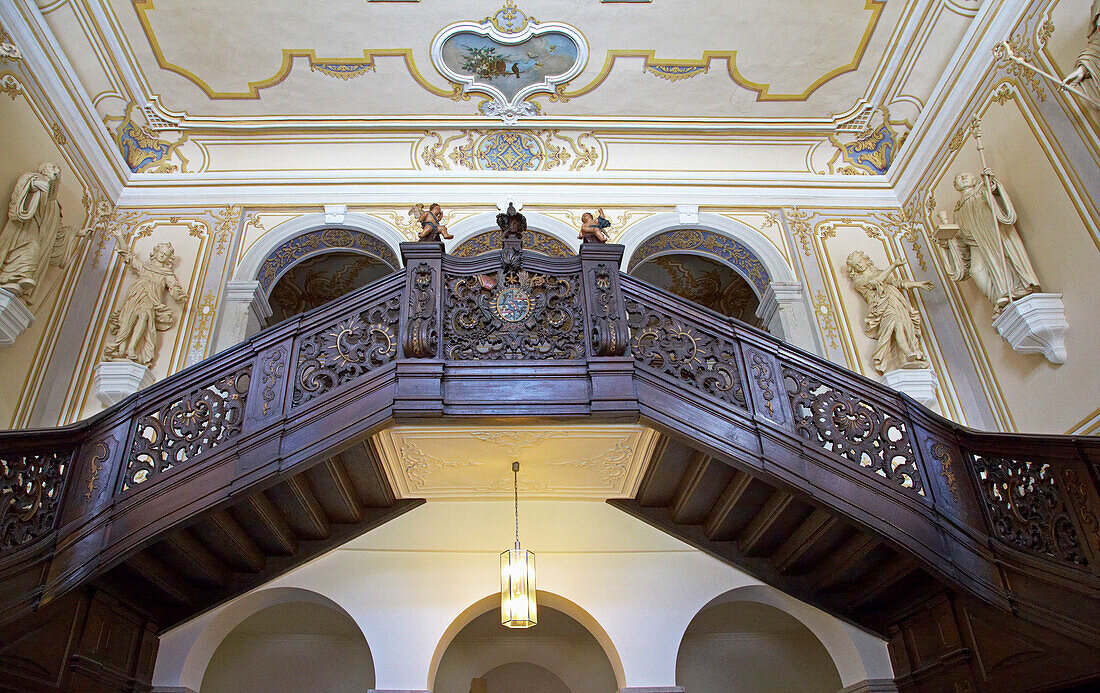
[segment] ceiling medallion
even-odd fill
[[[514,125],[520,118],[538,115],[538,106],[528,100],[539,92],[553,94],[557,86],[566,84],[580,74],[588,61],[588,45],[580,31],[564,23],[554,22],[539,23],[516,7],[513,0],[506,0],[503,9],[479,22],[465,21],[451,24],[435,36],[431,45],[431,59],[438,71],[451,81],[460,85],[464,93],[482,93],[490,98],[478,109],[483,115],[500,118],[506,125]]]

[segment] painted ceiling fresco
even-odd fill
[[[353,290],[392,273],[392,269],[375,258],[356,253],[327,253],[306,259],[293,267],[280,278],[273,288],[268,301],[273,312],[268,322],[274,324],[293,316],[316,308]]]
[[[759,320],[756,316],[759,300],[746,280],[727,266],[699,256],[698,255],[663,255],[642,263],[631,271],[631,275],[707,308],[755,326],[759,326]]]

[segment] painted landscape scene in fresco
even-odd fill
[[[449,38],[442,47],[442,61],[458,74],[474,76],[475,82],[489,84],[501,90],[509,100],[524,87],[542,82],[546,77],[560,75],[566,72],[575,64],[578,54],[578,48],[575,42],[566,35],[552,33],[534,37],[515,45],[502,44],[492,39],[469,32],[461,32]]]

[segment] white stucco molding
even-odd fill
[[[883,383],[895,390],[911,397],[926,407],[933,408],[937,403],[937,393],[939,382],[935,372],[928,368],[902,368],[886,372],[882,376]]]
[[[580,241],[576,238],[578,230],[558,219],[536,212],[524,212],[529,229],[541,232],[553,237],[562,242],[577,252],[580,246]],[[456,222],[448,227],[449,232],[454,236],[453,240],[446,241],[446,246],[449,251],[456,248],[466,240],[483,232],[494,230],[498,228],[496,221],[497,212],[490,212],[481,214]],[[507,200],[516,198],[508,197]]]
[[[34,321],[34,315],[20,299],[6,289],[0,288],[0,348],[11,346],[16,340]]]
[[[793,270],[776,247],[760,232],[744,224],[718,214],[708,213],[698,213],[698,221],[690,224],[690,227],[710,231],[735,240],[746,246],[764,266],[768,273],[770,281],[776,282],[797,283],[798,279]],[[624,263],[629,263],[640,245],[651,237],[663,232],[686,227],[679,213],[670,212],[653,215],[628,226],[618,241],[625,246]],[[740,270],[730,265],[736,271],[740,274]],[[718,262],[722,259],[715,257]]]
[[[251,280],[243,281],[231,280],[226,283],[224,297],[217,330],[214,336],[214,353],[217,353],[247,338],[263,329],[272,313],[266,294],[259,281]]]
[[[1065,334],[1069,327],[1065,314],[1065,309],[1061,293],[1035,293],[1011,302],[993,322],[993,327],[1011,346],[1015,351],[1022,353],[1041,353],[1052,363],[1057,365],[1064,364],[1068,358],[1065,343]]]
[[[236,281],[255,281],[264,262],[274,250],[290,239],[315,230],[334,228],[363,232],[377,237],[389,246],[397,257],[400,257],[400,243],[406,240],[398,229],[375,217],[360,213],[352,212],[345,214],[342,223],[333,224],[327,221],[325,213],[306,214],[286,221],[271,229],[252,245],[241,259],[233,273],[232,279]],[[303,256],[299,261],[305,259],[310,256]],[[328,248],[320,252],[329,252]]]

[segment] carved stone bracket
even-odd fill
[[[1051,363],[1064,364],[1068,356],[1063,338],[1068,326],[1061,294],[1043,293],[1035,293],[1024,297],[1009,304],[992,324],[997,332],[1008,341],[1014,350],[1023,353],[1042,353]]]
[[[930,408],[936,405],[938,401],[936,395],[938,388],[938,380],[934,372],[927,368],[903,368],[886,372],[882,376],[883,383],[895,390],[911,397],[923,405]]]
[[[34,320],[34,316],[20,299],[5,289],[0,288],[0,348],[11,346],[15,341],[27,328]]]
[[[95,393],[100,402],[106,407],[110,406],[143,389],[147,388],[155,382],[155,378],[150,368],[144,365],[130,361],[105,361],[97,364],[95,368],[93,378]]]

